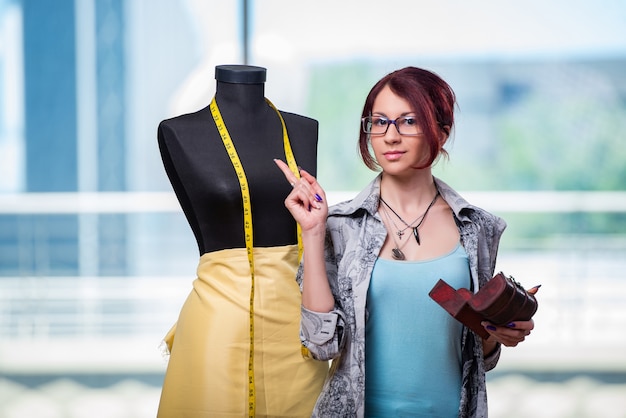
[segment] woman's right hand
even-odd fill
[[[292,185],[293,189],[285,200],[285,205],[294,218],[300,225],[303,231],[308,231],[317,228],[321,228],[325,229],[326,218],[328,213],[328,207],[325,192],[319,184],[314,176],[304,170],[300,169],[301,178],[299,179],[295,176],[286,163],[276,158],[274,161],[284,174],[287,181]]]

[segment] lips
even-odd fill
[[[387,159],[389,161],[394,161],[399,159],[404,153],[403,151],[391,150],[393,151],[388,151],[384,153],[383,154],[386,160]]]

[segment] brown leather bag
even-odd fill
[[[537,310],[538,304],[534,295],[530,294],[514,279],[499,272],[473,295],[468,289],[462,288],[456,290],[447,284],[443,279],[439,280],[429,293],[430,297],[447,311],[451,315],[471,329],[483,338],[487,338],[489,334],[480,323],[485,319],[495,325],[502,326],[517,320],[530,320]]]

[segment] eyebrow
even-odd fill
[[[415,112],[411,111],[407,112],[405,112],[401,114],[397,117],[402,117],[411,116],[416,117]],[[372,116],[380,116],[390,119],[385,113],[381,112],[372,112]]]

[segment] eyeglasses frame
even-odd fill
[[[400,132],[400,129],[397,124],[397,121],[403,119],[411,118],[415,118],[411,116],[401,116],[395,119],[389,119],[383,116],[376,116],[379,118],[387,120],[386,130],[382,133],[374,133],[366,131],[366,120],[374,117],[372,116],[366,116],[361,119],[362,123],[362,129],[365,134],[372,136],[384,136],[388,132],[389,126],[393,124],[400,135],[407,136],[419,136],[424,133],[420,132],[415,134],[407,134]]]

